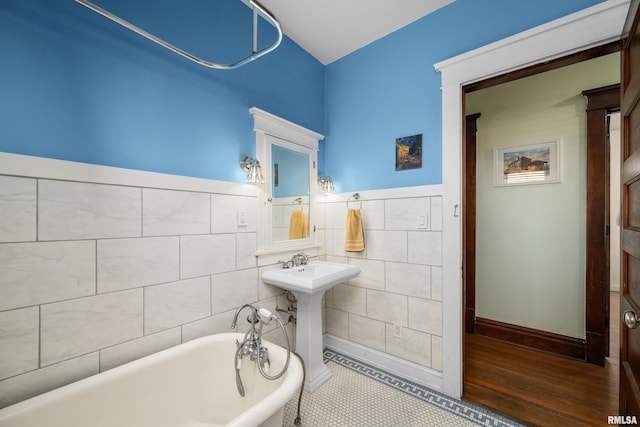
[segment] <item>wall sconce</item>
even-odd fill
[[[260,164],[258,160],[252,158],[248,155],[243,155],[240,160],[240,166],[243,171],[247,173],[247,183],[256,184],[260,183],[264,183],[264,180]]]
[[[322,194],[327,194],[334,193],[335,191],[334,186],[332,180],[329,176],[318,176],[318,184],[322,186],[321,190]]]

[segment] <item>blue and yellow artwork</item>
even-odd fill
[[[417,169],[422,167],[422,134],[418,134],[411,136],[396,138],[395,142],[396,148],[396,171],[404,170]]]

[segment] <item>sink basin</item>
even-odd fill
[[[325,291],[334,286],[347,281],[359,275],[361,270],[357,266],[339,263],[315,261],[306,265],[284,269],[275,269],[262,272],[261,277],[263,282],[292,292],[297,301],[296,334],[296,350],[305,362],[306,369],[305,382],[305,389],[312,392],[331,377],[332,373],[323,362],[322,310],[321,303]]]
[[[322,262],[318,261],[305,265],[284,269],[279,269],[269,270],[262,273],[262,279],[265,283],[277,286],[283,289],[288,290],[296,294],[314,294],[318,292],[323,292],[332,287],[340,283],[344,283],[360,274],[360,268],[353,265],[329,262]]]

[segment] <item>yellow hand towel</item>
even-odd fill
[[[344,251],[357,252],[364,250],[365,246],[364,239],[364,235],[361,214],[359,209],[348,209],[347,214]]]
[[[289,235],[289,239],[301,239],[307,237],[307,227],[305,223],[305,216],[302,210],[297,210],[299,211],[294,211],[291,215],[290,222]]]

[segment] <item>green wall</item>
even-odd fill
[[[619,82],[619,54],[612,54],[600,58],[468,94],[466,98],[466,114],[479,113],[477,140],[477,177],[476,316],[579,338],[585,337],[585,259],[586,137],[586,99],[581,95],[582,91]],[[509,186],[495,186],[494,181],[494,149],[547,142],[553,140],[559,140],[560,183]]]

